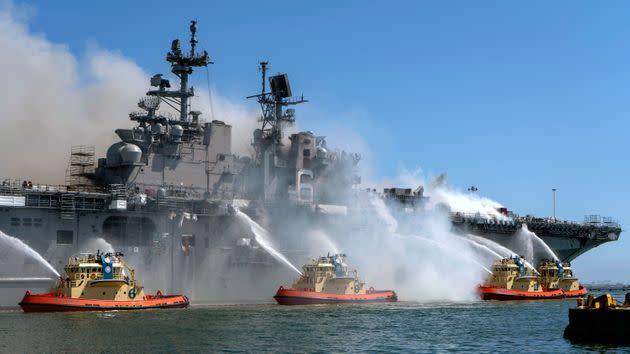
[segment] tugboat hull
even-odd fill
[[[189,304],[189,299],[183,295],[179,295],[163,296],[158,294],[154,296],[148,295],[140,300],[121,301],[88,299],[81,299],[61,297],[51,293],[43,294],[31,294],[27,291],[23,299],[19,304],[24,312],[59,312],[82,311],[101,311],[124,310],[158,309],[171,308],[186,308]]]
[[[570,291],[564,291],[565,297],[571,298],[580,297],[584,296],[588,294],[588,290],[584,287],[580,285],[580,287],[578,290]]]
[[[397,302],[397,296],[395,292],[390,290],[370,291],[363,294],[337,294],[298,290],[290,288],[286,289],[281,286],[274,297],[279,305],[297,305],[320,304],[353,303],[386,302]]]
[[[553,290],[549,291],[535,292],[512,290],[503,288],[480,286],[479,290],[482,300],[530,300],[553,299],[561,299],[565,297],[565,293],[560,289]]]

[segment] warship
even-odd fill
[[[191,98],[195,96],[192,74],[213,64],[208,53],[197,49],[197,22],[191,21],[189,49],[184,51],[181,40],[173,40],[165,58],[177,83],[160,74],[150,77],[150,88],[138,103],[139,110],[128,114],[133,126],[114,130],[119,139],[108,148],[104,157],[97,157],[94,146],[68,144],[70,152],[64,186],[50,185],[32,178],[0,179],[0,231],[20,239],[37,251],[55,268],[60,270],[70,256],[84,250],[96,239],[102,239],[127,255],[128,261],[147,275],[146,283],[175,292],[191,288],[191,298],[211,300],[230,299],[257,294],[260,298],[274,290],[269,288],[287,276],[270,271],[276,264],[271,256],[256,245],[253,229],[240,215],[244,214],[272,231],[287,257],[294,260],[308,259],[300,235],[313,226],[358,229],[343,221],[354,215],[366,219],[365,208],[356,201],[366,200],[358,171],[361,155],[328,147],[327,137],[308,131],[286,134],[296,119],[295,106],[308,101],[302,96],[294,97],[287,74],[268,75],[269,62],[260,62],[261,92],[251,96],[261,107],[260,125],[251,136],[252,154],[242,157],[232,151],[232,125],[217,119],[205,120],[202,113],[191,106]],[[490,219],[451,212],[453,228],[475,233],[505,245],[524,222],[553,248],[563,261],[571,260],[592,247],[618,238],[621,228],[607,220],[594,219],[582,224],[546,219],[505,215],[505,219]],[[395,188],[387,189],[379,198],[404,207],[420,207],[427,199],[421,187],[416,190]],[[15,281],[15,274],[23,275],[34,266],[16,256],[2,269],[0,287],[24,289],[24,281]],[[50,285],[38,273],[28,278],[42,288]]]

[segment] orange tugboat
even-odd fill
[[[28,290],[19,304],[25,312],[95,311],[148,309],[155,308],[183,308],[189,305],[188,297],[181,295],[164,296],[159,290],[155,295],[145,295],[143,287],[138,284],[135,279],[135,271],[124,263],[121,253],[109,254],[96,253],[79,257],[71,257],[65,268],[66,278],[61,277],[57,284],[50,293],[40,294],[31,294]],[[124,272],[125,269],[129,271],[131,278],[127,277]]]
[[[295,305],[341,303],[386,302],[397,302],[397,294],[391,290],[375,290],[371,287],[365,290],[365,283],[358,278],[356,270],[350,276],[347,266],[344,262],[345,254],[336,255],[329,255],[315,259],[310,263],[303,266],[303,273],[294,284],[292,288],[285,288],[281,286],[273,298],[281,305]]]
[[[574,277],[570,263],[551,260],[542,260],[539,265],[540,277],[545,288],[548,289],[560,289],[563,291],[564,297],[580,297],[585,295],[589,292],[585,287],[580,284],[577,278]]]
[[[559,299],[565,296],[563,290],[559,288],[550,289],[543,286],[540,277],[531,269],[526,269],[524,258],[516,256],[515,257],[498,260],[493,263],[492,269],[492,273],[487,279],[484,285],[479,286],[479,291],[483,300],[518,300],[541,299]]]

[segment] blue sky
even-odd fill
[[[207,49],[216,63],[212,69],[212,83],[221,93],[236,100],[259,91],[258,60],[270,60],[272,72],[289,72],[294,93],[303,93],[311,102],[298,108],[299,128],[322,131],[336,139],[352,129],[368,148],[373,180],[392,178],[403,170],[421,168],[427,174],[448,173],[450,182],[463,189],[474,183],[483,194],[523,214],[551,215],[553,187],[557,188],[557,216],[581,221],[584,214],[610,215],[625,225],[630,225],[626,204],[630,197],[630,168],[627,161],[630,96],[630,3],[619,1],[601,3],[582,1],[431,1],[368,3],[364,1],[325,2],[208,2],[139,1],[127,2],[43,1],[39,3],[23,2],[34,10],[28,26],[54,43],[64,43],[79,57],[93,44],[118,52],[136,62],[147,73],[167,72],[163,57],[173,37],[186,38],[189,18],[198,19],[200,47]],[[574,262],[580,275],[588,279],[630,280],[630,242],[623,233],[620,241],[596,248]],[[256,106],[242,99],[243,105]]]

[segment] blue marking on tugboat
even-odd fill
[[[113,279],[113,271],[111,258],[107,256],[103,255],[101,257],[103,273],[103,279]]]
[[[521,258],[517,257],[514,257],[515,263],[517,264],[518,268],[519,276],[522,277],[525,275],[525,269],[524,264]]]
[[[339,255],[335,255],[334,257],[334,261],[333,261],[335,272],[337,277],[341,277],[345,276],[343,269],[343,264],[342,259]]]
[[[556,263],[558,270],[558,276],[559,278],[563,278],[564,276],[564,271],[562,263],[560,261],[556,261]]]

